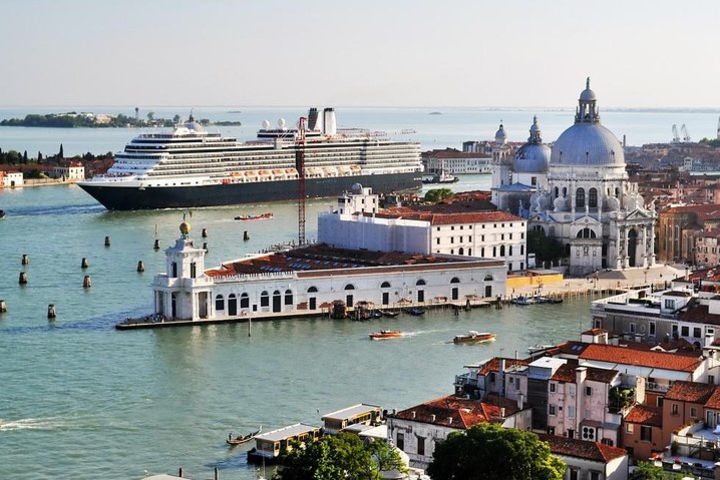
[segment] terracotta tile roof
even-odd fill
[[[651,426],[662,427],[662,410],[660,407],[637,404],[632,408],[624,419],[624,422],[641,424]]]
[[[617,364],[631,365],[687,372],[691,372],[695,371],[702,361],[697,356],[683,355],[679,355],[675,353],[671,353],[648,351],[608,345],[591,344],[587,346],[579,357],[584,360],[591,360]]]
[[[516,402],[493,395],[488,395],[485,401],[470,400],[454,396],[445,396],[398,412],[390,417],[406,420],[460,429],[466,429],[478,424],[488,422],[502,421],[501,411],[504,407],[506,417],[519,412]]]
[[[665,395],[665,399],[672,400],[703,404],[710,398],[713,393],[715,388],[714,385],[710,385],[696,382],[675,381]]]
[[[540,439],[549,443],[552,453],[556,455],[560,455],[588,460],[603,463],[607,463],[615,459],[626,456],[627,452],[623,449],[606,445],[600,443],[543,434],[539,434]]]
[[[720,387],[715,386],[712,394],[709,398],[705,403],[705,407],[713,409],[720,410]]]
[[[480,375],[485,376],[492,372],[497,373],[500,369],[500,360],[503,359],[505,360],[505,370],[507,371],[510,367],[517,366],[526,366],[530,363],[528,361],[521,359],[515,359],[499,357],[494,357],[481,366],[478,372]]]
[[[490,210],[482,211],[471,211],[451,213],[438,213],[422,211],[416,211],[406,207],[400,207],[379,212],[373,215],[379,218],[401,218],[409,220],[427,221],[434,225],[467,224],[497,222],[520,222],[524,221],[523,219],[504,211],[494,211]],[[365,213],[366,217],[373,214]]]

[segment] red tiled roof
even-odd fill
[[[662,410],[660,407],[637,404],[628,413],[624,420],[624,422],[641,424],[651,426],[662,427]]]
[[[585,459],[596,462],[607,463],[615,459],[626,456],[627,452],[623,449],[616,447],[610,446],[600,443],[543,434],[539,434],[540,439],[549,443],[552,454]]]
[[[676,381],[673,384],[667,392],[665,396],[666,399],[694,403],[699,403],[703,404],[710,398],[713,393],[715,388],[714,385],[710,385],[696,382]]]
[[[720,410],[720,387],[715,387],[712,394],[705,403],[704,407],[713,409]]]
[[[576,370],[579,366],[575,360],[572,360],[567,363],[560,366],[555,372],[551,378],[551,380],[568,383],[576,383]],[[586,367],[586,379],[592,381],[603,383],[611,383],[619,373],[617,370],[590,367]]]
[[[618,364],[631,365],[687,372],[691,372],[695,371],[701,362],[697,356],[681,355],[671,353],[647,351],[607,345],[591,344],[586,347],[579,357],[584,360],[592,360]]]
[[[427,221],[434,225],[466,224],[479,223],[524,221],[523,219],[504,211],[494,211],[490,210],[447,213],[437,213],[422,211],[416,211],[406,207],[400,207],[379,212],[375,214],[365,213],[366,216],[374,215],[379,218],[400,218],[410,220]]]
[[[481,366],[478,373],[483,376],[484,376],[492,372],[498,373],[500,369],[500,360],[503,359],[505,360],[505,368],[506,370],[513,366],[526,366],[530,363],[528,361],[520,359],[515,359],[499,357],[494,357]]]
[[[398,412],[392,416],[396,418],[424,423],[439,425],[459,429],[466,429],[481,423],[502,421],[501,411],[504,407],[506,417],[518,412],[517,402],[494,395],[488,395],[485,401],[475,400],[470,400],[454,396],[445,396]]]

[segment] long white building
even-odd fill
[[[355,184],[352,191],[339,198],[337,209],[318,216],[318,238],[320,242],[340,248],[363,249],[386,251],[400,251],[425,254],[438,254],[485,258],[504,261],[509,272],[527,269],[526,232],[526,220],[506,212],[493,210],[478,210],[463,203],[444,205],[423,209],[401,208],[378,210],[378,196],[372,193],[370,189]]]
[[[155,313],[167,320],[218,321],[246,318],[271,317],[327,313],[334,302],[340,300],[351,308],[359,302],[368,302],[378,307],[423,306],[473,301],[505,294],[506,269],[502,261],[467,257],[342,249],[318,244],[276,253],[267,253],[227,262],[215,268],[205,270],[205,250],[195,247],[189,236],[190,226],[184,222],[181,226],[182,237],[166,251],[167,272],[156,276],[153,282]]]

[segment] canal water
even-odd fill
[[[588,301],[575,301],[564,304],[475,310],[457,315],[437,310],[419,318],[406,316],[364,323],[324,320],[290,320],[254,323],[250,338],[245,324],[123,332],[116,331],[113,326],[125,317],[150,312],[152,295],[149,287],[153,274],[164,270],[164,254],[151,249],[156,235],[164,249],[176,239],[183,212],[176,210],[145,212],[108,212],[76,187],[60,186],[0,192],[0,207],[10,213],[0,224],[0,297],[7,302],[8,312],[0,317],[0,478],[5,479],[139,479],[145,473],[173,472],[181,465],[192,479],[210,478],[212,467],[220,467],[222,479],[255,479],[256,471],[245,463],[244,448],[228,450],[223,442],[229,432],[244,433],[262,426],[266,430],[300,421],[319,423],[319,414],[361,401],[399,409],[452,392],[454,375],[462,372],[463,366],[496,355],[523,355],[528,346],[576,337],[588,323]],[[291,203],[193,210],[190,220],[196,242],[208,241],[208,266],[255,251],[270,244],[293,239],[297,212]],[[498,340],[489,345],[457,346],[449,342],[453,336],[471,329],[496,332]],[[384,342],[370,342],[366,335],[383,327],[408,331],[406,338]],[[315,237],[317,212],[331,207],[332,200],[313,200],[309,206],[309,237]],[[273,211],[272,221],[234,222],[235,215]],[[465,177],[457,189],[487,187],[488,176]],[[55,303],[58,315],[55,323],[47,323],[46,308]],[[92,276],[93,288],[84,291],[81,284],[85,274]],[[27,271],[29,285],[18,287],[19,272]],[[30,266],[21,267],[21,254],[29,254]],[[139,259],[145,263],[146,273],[134,271]],[[85,272],[80,267],[83,256],[91,265]],[[200,239],[201,228],[208,229],[209,238]],[[243,230],[250,232],[250,241],[242,242]],[[111,247],[103,246],[104,236],[111,236]]]

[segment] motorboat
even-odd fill
[[[396,318],[401,313],[397,311],[383,310],[379,310],[378,312],[384,317],[391,318]]]
[[[469,331],[468,334],[455,336],[452,342],[456,344],[465,343],[483,343],[495,341],[496,337],[495,333],[485,332]]]
[[[242,215],[234,217],[235,220],[243,221],[258,220],[270,219],[274,217],[272,212],[266,212],[261,214],[255,215]]]
[[[403,332],[396,330],[383,330],[368,335],[371,340],[381,340],[388,339],[399,338],[403,336]]]
[[[403,309],[403,312],[407,314],[415,316],[420,316],[422,315],[426,312],[421,308],[413,307],[415,308],[407,308]]]
[[[521,296],[519,296],[511,301],[512,304],[523,306],[531,305],[537,303],[535,299],[531,297]]]
[[[533,346],[527,348],[528,353],[533,354],[546,351],[547,350],[554,347],[554,345],[546,344],[537,344]]]

